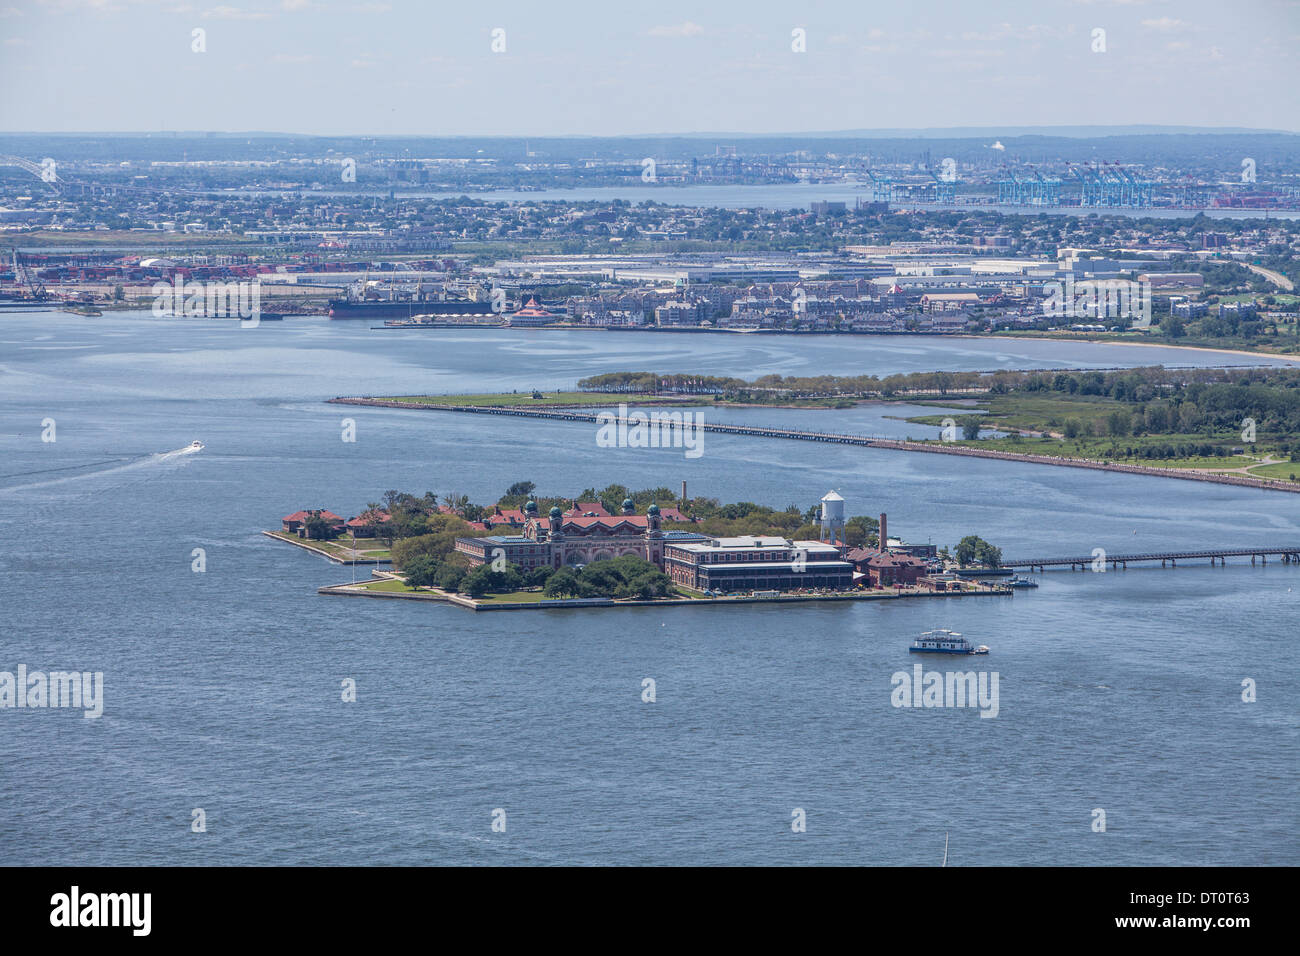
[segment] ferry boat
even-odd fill
[[[971,655],[984,655],[989,653],[989,648],[985,645],[973,646],[959,633],[944,628],[925,632],[916,639],[908,650],[912,653],[929,653]]]

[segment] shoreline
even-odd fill
[[[611,598],[556,599],[526,602],[496,603],[481,602],[467,596],[435,590],[420,592],[374,591],[364,588],[368,583],[392,578],[376,576],[369,581],[321,586],[316,592],[322,595],[426,601],[451,605],[475,611],[570,610],[589,608],[719,606],[725,607],[740,604],[803,604],[904,600],[910,598],[956,598],[978,596],[1014,596],[1014,589],[1006,586],[980,585],[968,590],[940,591],[914,590],[882,591],[848,591],[817,595],[782,594],[776,597],[743,596],[716,598],[674,598],[651,600],[615,600]]]
[[[1071,342],[1112,346],[1125,346],[1143,348],[1155,348],[1202,352],[1213,352],[1226,355],[1273,358],[1284,362],[1300,364],[1300,355],[1291,355],[1279,353],[1195,345],[1176,345],[1152,342],[1121,341],[1095,338],[1055,339],[1039,336],[1031,336],[1010,334],[1006,335],[991,334],[986,336],[980,335],[959,334],[953,337],[976,339],[1014,339],[1027,341],[1064,342]]]

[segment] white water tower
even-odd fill
[[[838,540],[843,542],[844,520],[844,499],[833,490],[821,498],[821,514],[820,519],[821,539],[832,542]]]

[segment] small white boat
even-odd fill
[[[205,447],[203,443],[198,440],[194,440],[188,448],[193,451],[201,450]]]

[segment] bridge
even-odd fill
[[[819,442],[882,449],[980,458],[1225,484],[1264,490],[1300,493],[1300,483],[1236,474],[1219,474],[1182,469],[1166,468],[988,449],[952,442],[919,441],[868,435],[827,432],[771,426],[696,421],[684,423],[688,430],[768,438]],[[523,408],[515,406],[481,406],[425,404],[374,397],[338,397],[327,400],[334,404],[533,418],[585,423],[602,423],[601,414],[560,408]],[[657,405],[647,402],[638,412],[699,412],[701,407]],[[615,415],[612,406],[604,415]]]
[[[1095,553],[1085,556],[1076,556],[1003,560],[1001,567],[1043,571],[1049,567],[1062,567],[1069,566],[1071,570],[1085,570],[1099,563],[1103,565],[1108,564],[1114,569],[1127,568],[1128,562],[1139,563],[1160,561],[1162,567],[1176,567],[1178,560],[1209,559],[1212,567],[1216,562],[1223,567],[1228,557],[1250,557],[1252,566],[1258,560],[1267,565],[1269,557],[1280,557],[1283,563],[1300,563],[1300,544],[1284,547],[1257,547],[1135,553],[1129,554],[1110,554],[1099,548]]]

